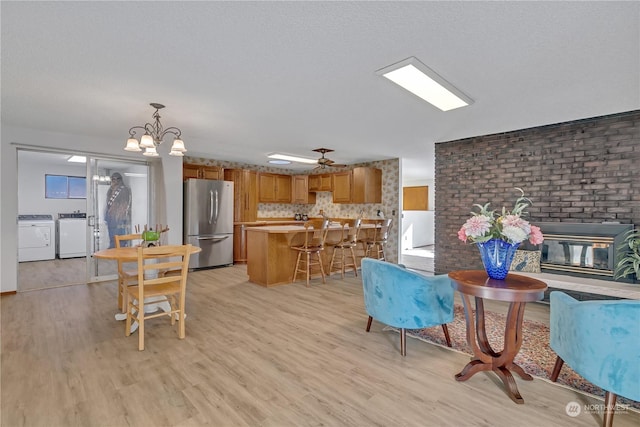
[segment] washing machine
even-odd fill
[[[87,226],[86,213],[60,213],[56,225],[57,234],[56,247],[57,256],[61,259],[79,257],[86,257]]]
[[[37,214],[35,215],[18,215],[18,262],[30,261],[51,260],[55,259],[56,240],[55,225],[52,215]]]

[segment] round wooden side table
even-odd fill
[[[532,376],[527,373],[513,361],[519,351],[523,340],[522,327],[526,302],[537,301],[543,299],[547,285],[539,280],[519,275],[509,273],[504,280],[490,279],[484,270],[469,270],[467,271],[455,271],[448,273],[454,288],[460,292],[464,307],[467,332],[467,340],[474,353],[474,358],[455,377],[457,381],[465,381],[480,371],[494,371],[500,378],[505,385],[508,396],[516,403],[523,404],[524,400],[519,392],[511,371],[515,371],[523,380],[533,380]],[[505,328],[504,347],[502,351],[495,351],[491,346],[488,340],[485,326],[484,299],[509,302],[509,306]],[[475,298],[475,316],[471,305],[470,296]]]

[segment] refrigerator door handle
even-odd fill
[[[213,219],[213,190],[209,190],[210,195],[209,202],[209,216],[208,223],[211,224]]]
[[[208,240],[216,242],[219,242],[225,240],[229,238],[229,236],[218,237],[214,236],[209,236],[211,237],[196,237],[196,240],[200,241],[203,240]]]
[[[218,190],[215,190],[215,222],[217,223],[219,216],[219,194]]]

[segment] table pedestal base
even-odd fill
[[[522,344],[522,326],[525,304],[524,302],[510,302],[505,329],[504,348],[501,352],[494,351],[489,343],[486,332],[483,299],[475,296],[476,310],[475,319],[469,296],[462,294],[465,313],[467,332],[467,340],[473,351],[475,357],[464,368],[461,372],[455,375],[456,381],[465,381],[477,373],[484,371],[494,371],[500,378],[504,384],[508,395],[515,403],[523,404],[524,400],[518,390],[512,371],[516,373],[524,380],[530,381],[534,378],[525,372],[521,367],[513,362]]]
[[[494,371],[500,378],[505,385],[508,396],[516,403],[523,404],[524,400],[520,394],[515,381],[511,372],[512,371],[516,373],[524,380],[533,380],[533,377],[525,372],[521,367],[514,363],[513,362],[510,366],[494,367],[490,364],[485,363],[477,359],[475,359],[468,363],[461,372],[455,375],[456,381],[465,381],[477,373],[483,371]]]

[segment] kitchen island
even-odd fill
[[[298,225],[286,225],[251,227],[246,228],[247,238],[247,272],[251,282],[268,287],[291,283],[293,276],[297,254],[290,246],[304,244],[305,238],[305,229],[302,223]],[[322,257],[325,273],[329,273],[328,269],[333,250],[333,243],[340,241],[343,230],[339,224],[333,223],[330,227]],[[375,224],[362,224],[359,236],[363,237],[369,232],[374,232]],[[307,232],[311,233],[312,229]]]
[[[299,220],[279,219],[259,219],[255,221],[234,222],[234,263],[238,263],[242,264],[247,263],[247,236],[246,229],[250,227],[256,227],[278,225],[301,225],[305,223]]]

